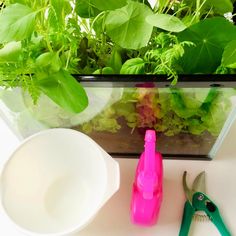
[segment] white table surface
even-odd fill
[[[190,183],[198,173],[204,170],[206,171],[207,192],[211,199],[217,204],[224,219],[232,234],[236,235],[236,165],[236,159],[235,155],[236,145],[236,122],[231,129],[215,159],[212,161],[196,161],[164,160],[164,199],[161,210],[158,224],[153,227],[148,228],[140,227],[131,224],[129,218],[129,209],[132,183],[134,176],[137,160],[125,159],[117,159],[120,165],[121,175],[121,182],[120,189],[100,211],[94,220],[82,231],[75,236],[155,236],[159,235],[174,236],[178,236],[183,210],[185,199],[184,193],[182,187],[182,175],[184,170],[188,170]],[[18,140],[9,130],[6,125],[2,122],[0,117],[0,171],[3,164],[11,152],[18,144]],[[214,226],[211,222],[194,222],[191,227],[191,231],[189,235],[194,236],[215,236],[220,235]],[[4,216],[1,208],[0,211],[0,236],[24,236],[24,234],[18,232]]]

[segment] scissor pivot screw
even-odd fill
[[[201,193],[198,197],[198,200],[201,201],[204,199],[204,195],[202,194]]]

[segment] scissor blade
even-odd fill
[[[192,205],[192,196],[193,196],[192,192],[189,188],[187,184],[187,180],[186,179],[187,175],[187,171],[184,171],[183,178],[183,183],[182,181],[184,191],[187,199]]]
[[[192,186],[192,190],[195,192],[201,192],[206,193],[205,177],[205,171],[204,171],[200,173],[195,179]]]

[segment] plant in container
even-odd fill
[[[178,83],[183,75],[193,76],[201,82],[201,74],[208,75],[231,74],[235,74],[236,62],[236,27],[233,22],[233,8],[234,0],[195,0],[158,0],[154,1],[140,0],[91,0],[87,1],[83,0],[6,0],[0,2],[0,81],[2,102],[14,112],[18,113],[17,119],[25,122],[25,111],[27,106],[27,121],[33,117],[38,120],[37,129],[64,126],[75,127],[88,133],[95,139],[104,141],[103,145],[109,152],[118,152],[121,146],[128,152],[139,152],[142,148],[137,148],[143,137],[136,138],[148,128],[154,128],[162,138],[159,143],[165,153],[175,153],[176,149],[185,147],[181,154],[191,154],[195,144],[196,154],[208,153],[221,130],[232,108],[230,99],[235,93],[234,88],[224,89],[215,87],[199,89],[196,82],[193,88],[180,88]],[[130,144],[117,144],[127,132],[132,133]],[[165,74],[170,87],[162,88],[158,87],[159,80]],[[9,87],[15,92],[15,88],[21,88],[24,93],[9,95]],[[132,86],[117,86],[113,83],[129,82],[129,77],[132,81]],[[113,147],[109,148],[106,142],[116,136]],[[22,109],[17,109],[16,102],[21,101]],[[199,152],[199,147],[205,145],[205,149]],[[85,77],[87,87],[82,83]],[[96,84],[101,81],[99,89]],[[26,135],[31,132],[27,129]],[[185,149],[189,144],[189,149]]]

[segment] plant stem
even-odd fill
[[[71,55],[71,49],[70,47],[69,51],[66,63],[65,69],[69,68],[68,67]]]
[[[199,21],[201,17],[201,10],[204,5],[205,4],[207,0],[203,0],[202,4],[201,1],[202,0],[197,0],[196,3],[196,9],[192,19],[190,23],[190,25],[193,23],[196,18],[197,18],[197,21]]]
[[[98,18],[104,15],[105,14],[104,10],[103,12],[99,13],[94,19],[91,24],[90,29],[90,33],[94,27],[94,23],[98,20]]]

